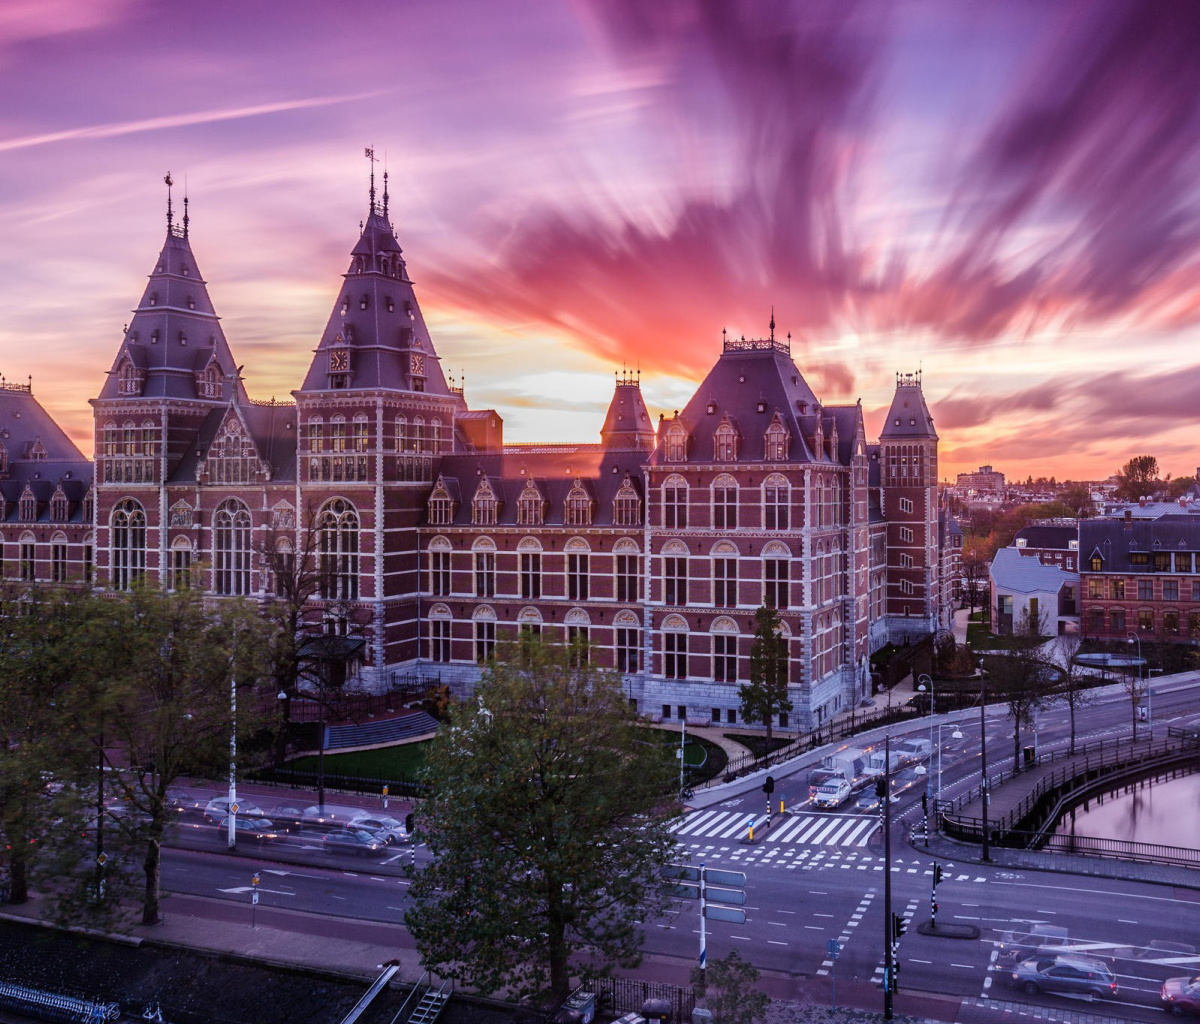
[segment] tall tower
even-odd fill
[[[337,578],[326,581],[317,605],[327,631],[352,633],[367,638],[369,684],[382,687],[384,666],[399,667],[416,660],[419,635],[419,571],[417,527],[442,456],[455,450],[456,416],[465,409],[461,390],[448,386],[388,216],[387,176],[385,172],[382,204],[376,204],[373,170],[368,215],[337,288],[337,298],[301,388],[297,392],[300,531],[319,530],[316,547],[327,564],[338,566]]]
[[[129,324],[125,326],[118,350],[99,397],[91,401],[94,410],[96,559],[97,583],[124,590],[148,575],[152,579],[166,569],[169,548],[166,484],[191,455],[197,434],[213,412],[246,397],[239,373],[190,246],[186,196],[181,224],[174,222],[168,173],[167,232],[165,242]],[[117,522],[116,544],[111,531]]]
[[[939,604],[937,474],[938,437],[922,392],[921,373],[897,374],[895,394],[880,436],[881,490],[882,511],[887,522],[887,578],[884,614],[891,642],[903,642],[929,635],[937,629]]]

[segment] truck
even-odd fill
[[[845,781],[841,769],[818,767],[811,772],[808,779],[810,800],[814,800],[821,786],[832,781],[839,780]]]
[[[885,754],[885,750],[881,748],[874,750],[868,750],[864,773],[870,777],[877,777],[883,774],[886,770],[895,771],[910,761],[909,756],[894,747],[890,752],[890,765],[886,764],[889,759]]]
[[[859,748],[845,748],[825,755],[822,759],[822,766],[840,772],[844,780],[852,786],[866,777],[866,754]]]

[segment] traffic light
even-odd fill
[[[941,865],[936,862],[933,866],[933,886],[936,887],[943,879],[943,869]]]
[[[908,922],[906,918],[898,914],[893,914],[893,938],[897,940],[906,933],[908,926]]]
[[[928,806],[927,793],[923,792],[922,791],[921,798],[922,811],[924,815],[928,815]]]
[[[881,777],[876,781],[875,788],[875,795],[882,801],[887,794],[887,783],[885,777]]]
[[[773,777],[768,775],[762,787],[762,791],[768,795],[773,794],[775,787],[775,783]]]
[[[412,812],[406,814],[404,822],[406,834],[410,837],[412,836],[414,825],[414,816]]]

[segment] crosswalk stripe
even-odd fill
[[[852,834],[847,837],[845,845],[850,845],[865,846],[879,823],[871,819],[866,819],[860,823],[859,827]],[[861,835],[861,839],[857,838]]]
[[[730,812],[721,812],[710,810],[695,815],[681,827],[675,830],[675,833],[682,835],[691,833],[700,828],[701,826],[714,820],[714,815],[717,819],[723,817]]]
[[[719,838],[729,838],[740,833],[748,833],[749,823],[755,820],[755,815],[743,815],[733,827],[719,833]]]
[[[874,816],[815,814],[786,819],[772,831],[763,832],[759,837],[776,848],[783,845],[816,845],[850,847],[865,847],[880,824]],[[756,822],[760,827],[765,826],[765,818],[756,814],[708,809],[694,812],[675,823],[674,834],[692,839],[704,838],[717,839],[743,839],[747,837],[751,822]]]
[[[798,818],[786,823],[784,827],[777,833],[768,836],[769,840],[777,842],[788,842],[794,834],[806,826],[808,818]]]

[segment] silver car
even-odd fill
[[[365,816],[357,817],[348,826],[353,829],[360,829],[370,832],[390,845],[402,842],[408,838],[403,823],[396,819],[389,816]]]
[[[1061,955],[1025,960],[1016,964],[1011,973],[1011,984],[1031,995],[1041,992],[1082,995],[1089,995],[1095,998],[1116,998],[1118,990],[1117,981],[1109,966],[1097,958],[1075,955]]]

